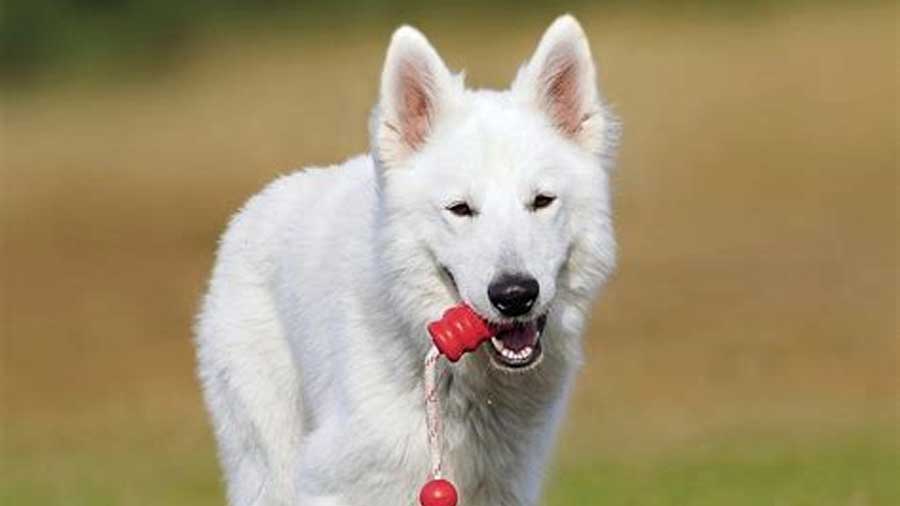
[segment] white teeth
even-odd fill
[[[530,346],[526,346],[526,347],[519,351],[516,357],[520,360],[525,360],[529,358],[532,354],[534,349]]]
[[[504,346],[501,340],[493,337],[492,343],[497,351],[499,353],[505,358],[511,361],[524,361],[529,359],[534,352],[534,348],[531,346],[527,346],[519,351],[515,351]]]

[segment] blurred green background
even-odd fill
[[[367,149],[366,124],[390,30],[406,21],[422,27],[453,69],[467,69],[470,85],[504,87],[554,15],[573,11],[585,26],[601,69],[602,87],[625,124],[615,185],[622,265],[599,304],[587,339],[588,357],[548,480],[547,505],[684,505],[859,506],[900,504],[900,381],[898,377],[897,260],[897,6],[894,2],[792,1],[503,2],[426,5],[411,1],[335,0],[323,6],[282,1],[8,0],[0,4],[0,434],[0,505],[222,505],[215,450],[192,369],[191,322],[212,262],[215,241],[231,212],[272,177],[303,165],[335,162]]]

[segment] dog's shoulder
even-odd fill
[[[315,235],[316,230],[327,230],[324,224],[329,223],[339,226],[343,216],[352,216],[348,209],[359,211],[359,207],[375,199],[366,197],[375,195],[375,180],[373,163],[370,156],[361,155],[334,166],[303,168],[278,177],[246,201],[238,211],[233,214],[220,241],[218,260],[227,262],[232,259],[262,267],[272,262],[280,246],[295,236]]]

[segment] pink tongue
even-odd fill
[[[536,326],[532,323],[524,325],[517,325],[507,330],[501,331],[496,337],[501,340],[506,348],[510,349],[517,352],[528,346],[533,346],[536,338]]]

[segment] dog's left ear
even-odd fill
[[[556,19],[545,32],[532,58],[520,70],[512,86],[513,93],[537,107],[548,116],[553,125],[563,134],[592,152],[602,154],[606,149],[605,142],[607,122],[602,102],[597,87],[596,72],[587,39],[581,26],[573,16],[565,15]]]
[[[387,54],[382,74],[379,105],[374,115],[372,128],[373,146],[381,162],[388,168],[396,166],[424,146],[440,118],[451,105],[459,85],[435,50],[420,31],[408,26],[403,26],[394,32]]]

